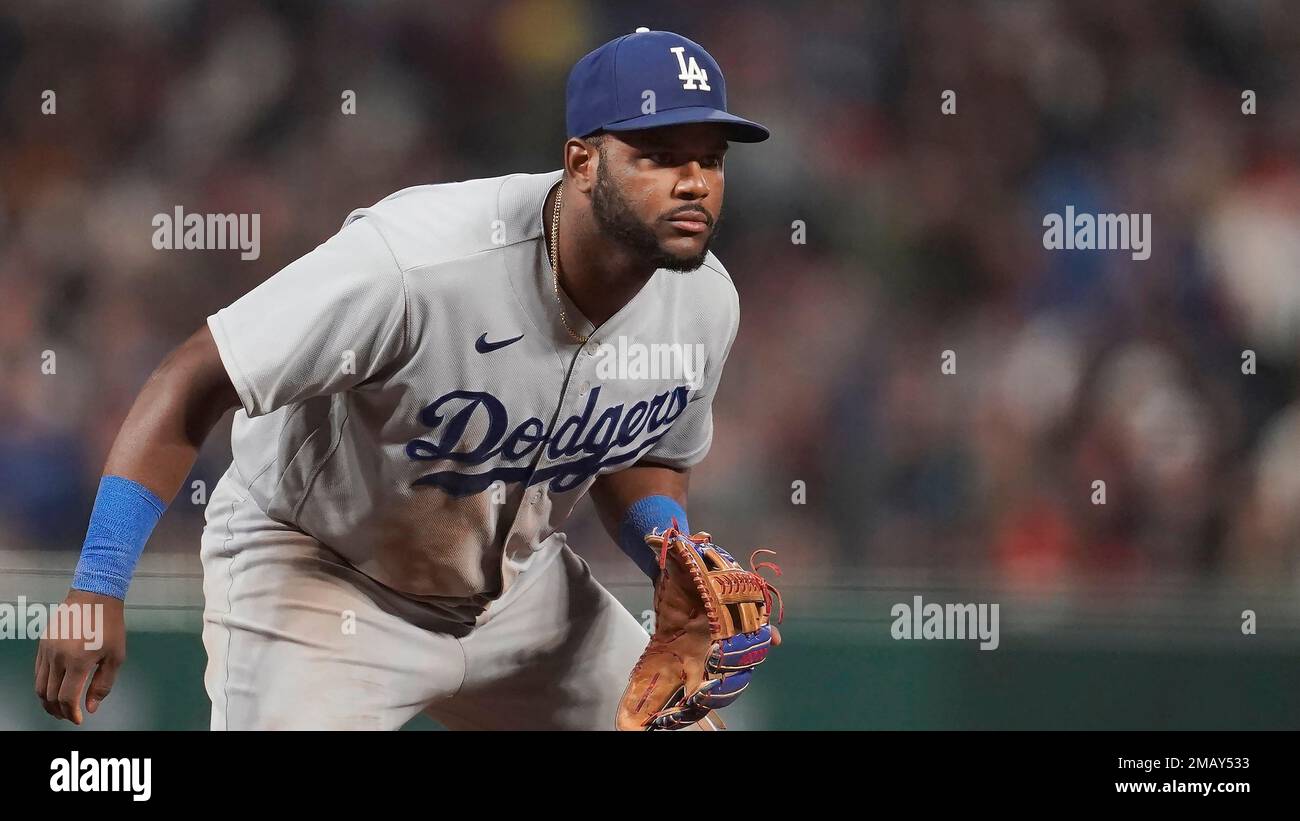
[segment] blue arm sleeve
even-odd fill
[[[644,536],[657,528],[661,531],[671,525],[675,517],[679,529],[685,533],[690,533],[685,510],[675,499],[661,494],[642,498],[629,506],[620,525],[619,536],[619,546],[651,580],[657,580],[659,573],[658,558],[651,547],[645,543]]]
[[[132,480],[117,476],[103,476],[101,480],[86,537],[72,583],[74,589],[111,596],[124,600],[136,565],[146,542],[166,508],[166,503],[142,485]]]

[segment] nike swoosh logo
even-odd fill
[[[488,342],[484,333],[475,341],[475,348],[478,353],[485,354],[507,346],[522,339],[524,335],[522,334],[516,337],[495,342]]]

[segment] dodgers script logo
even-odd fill
[[[682,385],[626,408],[624,404],[609,406],[592,422],[601,388],[592,388],[582,413],[563,420],[548,439],[542,419],[532,416],[511,430],[508,413],[502,402],[490,392],[459,390],[448,392],[421,411],[419,419],[438,439],[413,439],[405,448],[412,460],[444,460],[469,466],[481,465],[499,456],[514,463],[528,459],[538,447],[545,447],[548,459],[562,461],[534,470],[530,465],[497,467],[480,473],[441,471],[425,474],[412,485],[433,485],[456,497],[482,492],[498,479],[508,484],[522,481],[527,486],[549,481],[553,492],[563,492],[576,488],[608,466],[632,462],[661,439],[687,406],[689,387]],[[467,428],[476,415],[486,415],[487,427],[479,441],[464,441]],[[634,445],[633,449],[611,455],[615,449]],[[649,437],[637,441],[644,432]]]

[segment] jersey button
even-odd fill
[[[585,381],[580,384],[579,396],[585,396],[588,391],[590,387],[590,382]]]
[[[542,491],[538,490],[533,493],[532,498],[532,504],[539,504],[542,499]]]

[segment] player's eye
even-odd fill
[[[657,165],[664,167],[675,167],[682,164],[683,160],[670,152],[652,152],[644,156]],[[722,167],[723,157],[719,154],[701,157],[699,163],[702,168],[715,169]]]

